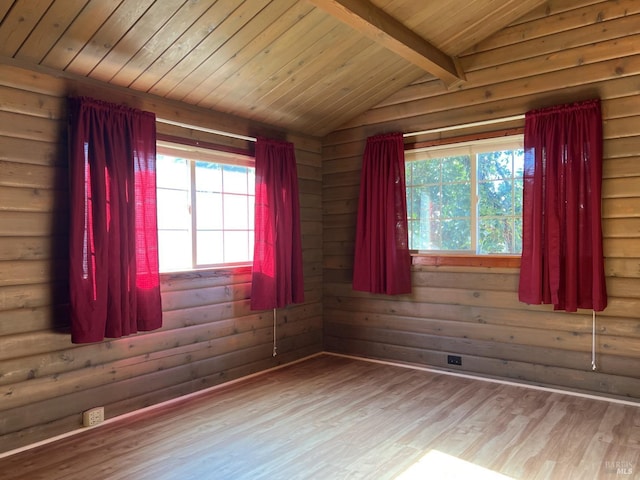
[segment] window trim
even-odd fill
[[[412,258],[412,265],[419,266],[481,267],[502,268],[520,268],[521,254],[480,254],[467,251],[448,252],[444,251],[431,251],[409,250]],[[513,140],[507,140],[507,138],[517,136],[524,137],[524,127],[519,127],[489,132],[480,133],[421,142],[404,143],[405,159],[422,151],[456,148],[453,145],[458,145],[463,148],[468,145],[475,144],[508,143]],[[473,172],[473,179],[477,180]],[[475,231],[473,224],[471,229]]]
[[[171,135],[163,133],[157,133],[156,138],[156,145],[160,146],[164,145],[170,148],[174,148],[178,151],[187,151],[198,152],[205,155],[211,154],[212,151],[222,156],[231,154],[240,156],[249,157],[253,160],[255,159],[255,152],[254,148],[242,148],[200,140]],[[254,147],[253,142],[248,146]]]
[[[405,152],[415,150],[427,148],[467,142],[476,142],[482,140],[519,135],[524,135],[524,127],[519,127],[517,128],[505,129],[496,131],[472,134],[461,136],[442,138],[435,140],[410,143],[405,143],[404,148]]]
[[[214,150],[219,146],[212,144],[201,144],[195,145],[189,142],[177,143],[175,139],[167,140],[165,136],[156,141],[156,153],[165,155],[183,158],[196,161],[205,161],[230,165],[235,165],[255,168],[255,158],[250,152],[238,149],[237,151],[225,150]]]

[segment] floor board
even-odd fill
[[[392,479],[405,480],[429,478],[517,479],[640,479],[640,407],[629,405],[471,379],[329,355],[323,355],[130,418],[108,424],[0,460],[0,479],[92,480],[315,479]]]

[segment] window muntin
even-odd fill
[[[180,271],[212,267],[242,265],[250,264],[253,255],[254,195],[254,169],[249,159],[238,156],[236,164],[233,156],[218,156],[184,151],[183,147],[173,149],[166,146],[158,149],[157,163],[158,225],[160,272]]]
[[[521,135],[509,137],[407,151],[406,174],[409,244],[411,249],[423,252],[489,254],[520,254],[522,246],[522,177],[524,162]]]

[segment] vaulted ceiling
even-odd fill
[[[543,0],[0,0],[0,61],[44,67],[231,114],[301,133],[323,136],[413,82],[431,75],[441,80],[444,88],[454,88],[465,80],[457,57],[478,43],[535,8],[543,6]]]

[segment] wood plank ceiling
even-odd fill
[[[543,8],[544,0],[446,0],[425,2],[409,0],[0,0],[0,62],[29,66],[35,65],[86,77],[170,99],[247,118],[295,132],[324,136],[405,86],[426,76],[437,76],[450,88],[464,80],[455,58],[480,41],[537,7]]]

